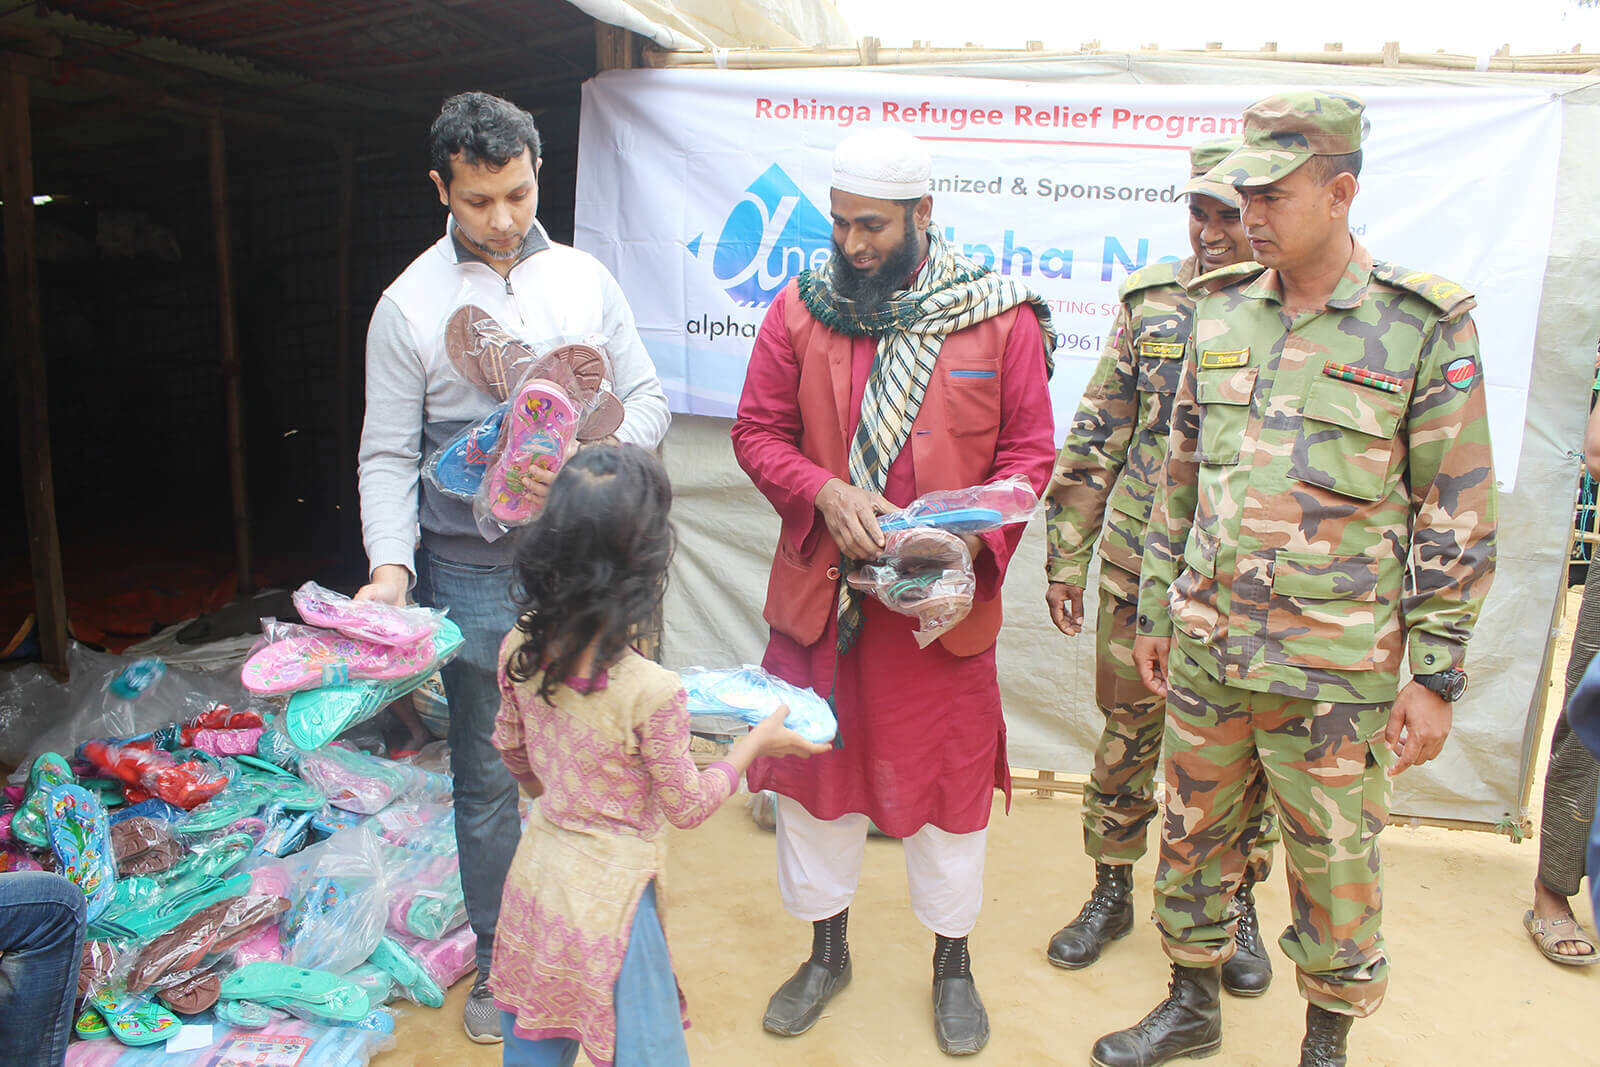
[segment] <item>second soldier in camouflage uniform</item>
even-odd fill
[[[1170,995],[1138,1024],[1097,1041],[1091,1060],[1101,1067],[1150,1067],[1181,1055],[1207,1055],[1221,1045],[1218,967],[1232,949],[1226,901],[1244,872],[1235,847],[1264,776],[1282,823],[1293,919],[1279,940],[1309,1001],[1301,1067],[1343,1067],[1349,1022],[1377,1009],[1386,987],[1378,836],[1388,816],[1391,773],[1429,761],[1442,749],[1465,678],[1460,664],[1493,575],[1496,500],[1483,381],[1469,293],[1438,277],[1375,261],[1347,230],[1360,159],[1363,104],[1339,93],[1297,92],[1261,100],[1245,111],[1245,145],[1207,175],[1241,189],[1245,227],[1260,266],[1229,268],[1202,281],[1143,565],[1135,661],[1153,687],[1167,692],[1167,802],[1156,887],[1156,918],[1173,965]],[[1414,679],[1400,689],[1399,670],[1407,659]]]
[[[1105,946],[1133,929],[1132,866],[1146,851],[1148,825],[1157,810],[1154,781],[1160,754],[1166,700],[1145,688],[1133,663],[1136,605],[1146,526],[1166,453],[1168,421],[1192,321],[1193,301],[1184,288],[1199,275],[1251,258],[1238,211],[1239,196],[1231,186],[1204,181],[1204,174],[1243,142],[1236,138],[1203,143],[1190,151],[1191,180],[1187,186],[1192,255],[1180,261],[1155,263],[1132,274],[1121,288],[1119,313],[1059,455],[1047,494],[1048,604],[1053,622],[1069,637],[1081,630],[1083,591],[1097,539],[1102,561],[1096,639],[1096,702],[1106,719],[1082,802],[1085,850],[1095,863],[1097,882],[1077,918],[1051,937],[1046,956],[1055,965],[1075,970],[1095,963]],[[1272,822],[1269,814],[1262,832],[1240,841],[1251,852],[1238,901],[1237,951],[1224,967],[1223,986],[1238,995],[1260,995],[1271,982],[1271,963],[1260,941],[1250,888],[1270,872]]]

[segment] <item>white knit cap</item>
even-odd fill
[[[834,152],[831,187],[840,191],[876,199],[895,200],[919,199],[931,191],[931,156],[921,141],[902,131],[890,127],[857,132],[838,144]]]

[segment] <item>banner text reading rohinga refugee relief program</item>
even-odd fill
[[[1052,388],[1058,440],[1066,431],[1116,310],[1117,287],[1139,266],[1189,255],[1186,206],[1178,191],[1187,177],[1190,145],[1239,132],[1241,110],[1273,87],[1029,83],[852,72],[625,71],[603,74],[583,87],[576,244],[598,256],[619,278],[675,411],[731,417],[735,410],[750,349],[768,305],[790,277],[825,261],[831,250],[828,190],[832,147],[865,127],[891,126],[925,139],[934,158],[934,225],[965,254],[1033,287],[1052,306],[1059,342]],[[1351,227],[1376,258],[1445,276],[1476,293],[1498,479],[1512,489],[1521,445],[1536,321],[1550,236],[1561,133],[1560,102],[1537,91],[1431,88],[1363,89],[1371,125]]]

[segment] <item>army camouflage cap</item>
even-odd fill
[[[1206,176],[1209,180],[1238,187],[1254,187],[1272,184],[1294,171],[1314,156],[1340,156],[1360,150],[1368,124],[1363,117],[1364,103],[1353,96],[1320,90],[1302,90],[1278,94],[1255,102],[1244,111],[1244,144],[1211,169]]]
[[[1240,207],[1240,198],[1237,192],[1231,185],[1208,180],[1206,176],[1209,171],[1244,143],[1242,137],[1231,137],[1202,142],[1190,149],[1191,177],[1181,190],[1184,195],[1199,194],[1209,196],[1235,208]]]

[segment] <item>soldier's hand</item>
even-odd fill
[[[1074,636],[1081,632],[1083,620],[1083,587],[1063,582],[1051,581],[1048,586],[1046,600],[1051,620],[1062,633],[1068,636]]]
[[[1385,741],[1399,759],[1389,772],[1391,776],[1398,775],[1409,767],[1425,764],[1436,757],[1442,750],[1452,725],[1452,704],[1430,689],[1412,681],[1401,690],[1393,706],[1385,732]]]
[[[857,560],[875,559],[884,548],[884,538],[875,518],[879,515],[896,509],[881,495],[850,485],[837,477],[826,482],[816,496],[814,503],[836,545],[844,555]]]
[[[1142,681],[1151,692],[1159,696],[1165,696],[1167,692],[1168,665],[1171,645],[1171,637],[1141,636],[1135,638],[1133,649],[1133,660]]]

